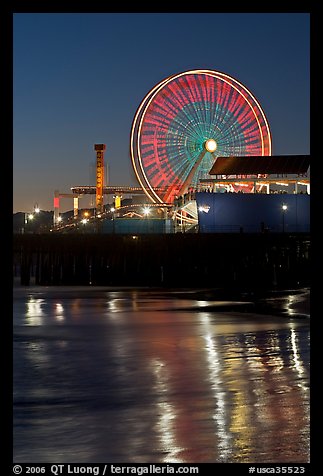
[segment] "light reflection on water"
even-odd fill
[[[155,390],[159,400],[156,404],[157,408],[156,411],[157,421],[155,425],[156,431],[160,438],[161,451],[167,455],[164,460],[164,462],[170,462],[179,463],[184,461],[177,455],[183,448],[177,447],[178,443],[176,437],[176,421],[178,417],[176,413],[176,410],[172,404],[168,402],[169,397],[168,376],[167,374],[168,370],[164,363],[156,359],[154,362],[152,359],[153,370],[155,377]]]
[[[270,316],[256,316],[248,313],[207,311],[210,301],[173,298],[167,293],[152,297],[142,292],[102,292],[93,296],[88,292],[84,296],[48,293],[21,296],[14,303],[14,462],[21,462],[161,462],[309,462],[309,325],[307,320]]]

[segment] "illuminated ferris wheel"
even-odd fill
[[[132,124],[130,149],[132,162],[138,181],[154,203],[172,203],[175,197],[184,194],[190,187],[196,188],[200,180],[210,178],[209,172],[217,157],[222,156],[262,156],[271,155],[271,137],[268,122],[258,101],[244,85],[226,74],[211,70],[191,70],[168,77],[152,88],[141,103],[136,113]]]

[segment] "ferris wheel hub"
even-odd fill
[[[204,144],[207,151],[212,153],[213,151],[214,153],[217,148],[217,144],[215,140],[213,139],[208,139]]]

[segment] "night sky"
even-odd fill
[[[15,13],[13,20],[13,101],[13,201],[14,211],[32,211],[36,203],[44,210],[52,210],[54,189],[67,194],[74,185],[91,185],[91,166],[95,161],[94,143],[106,143],[105,159],[109,166],[110,184],[137,185],[131,163],[129,149],[131,125],[138,106],[151,88],[169,75],[192,69],[211,69],[226,73],[244,84],[259,101],[269,121],[273,143],[273,154],[310,154],[310,13],[34,13]],[[61,211],[73,209],[72,200],[61,200]],[[81,206],[87,202],[81,199]]]

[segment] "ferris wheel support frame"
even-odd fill
[[[207,151],[208,150],[204,149],[199,156],[192,168],[189,174],[183,184],[179,192],[179,196],[183,195],[187,190],[191,182],[198,167],[201,163]]]

